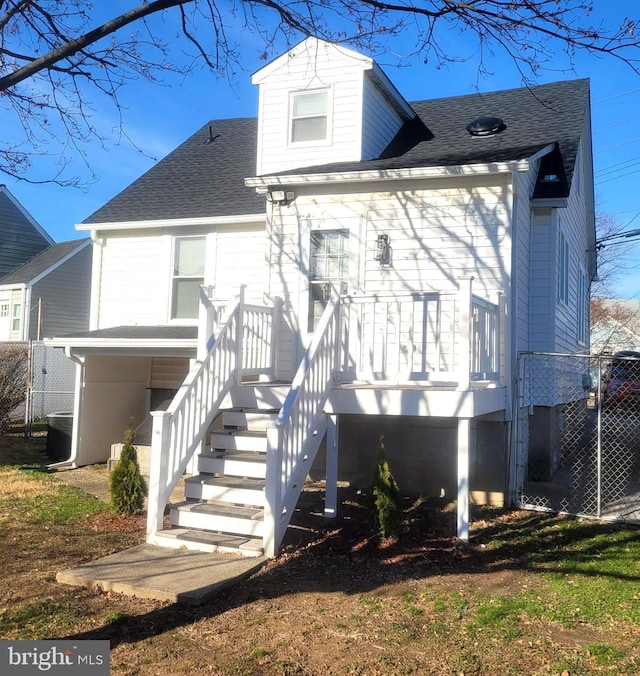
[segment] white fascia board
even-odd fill
[[[23,292],[28,286],[24,283],[14,283],[10,284],[0,285],[0,291],[9,291],[9,292],[18,290]]]
[[[209,226],[228,225],[239,225],[245,223],[258,223],[262,224],[266,223],[266,211],[265,213],[215,217],[188,218],[117,222],[87,223],[75,224],[75,230],[82,231],[125,230],[142,229]]]
[[[341,183],[356,183],[360,182],[436,178],[459,176],[469,176],[529,171],[530,165],[527,159],[509,162],[469,165],[426,167],[406,169],[373,170],[301,175],[281,175],[250,177],[244,180],[247,186],[263,189],[276,185],[295,185]]]
[[[416,113],[403,97],[395,86],[376,62],[372,61],[371,73],[374,80],[378,82],[380,86],[387,94],[392,106],[399,114],[402,119],[412,119],[416,117]]]
[[[30,285],[34,285],[66,262],[85,248],[91,244],[91,239],[88,238],[67,254],[65,256],[35,277],[29,282]]]
[[[135,349],[136,351],[148,349],[197,349],[197,339],[150,339],[146,340],[140,339],[88,338],[77,337],[59,338],[44,338],[45,343],[53,347],[66,348],[73,351],[91,349]]]

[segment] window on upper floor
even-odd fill
[[[326,140],[328,136],[328,90],[315,90],[314,91],[296,92],[291,94],[290,131],[290,143],[301,143]]]
[[[1,303],[0,306],[0,318],[5,318],[9,317],[9,312],[10,304],[8,303]]]
[[[558,289],[558,295],[559,299],[564,305],[568,305],[569,301],[569,264],[570,260],[569,251],[569,243],[563,231],[560,231],[559,240],[559,266]]]
[[[172,279],[171,319],[197,319],[199,310],[199,299],[200,287],[204,281],[205,249],[205,236],[195,237],[174,237]]]
[[[342,229],[315,231],[311,233],[309,275],[309,307],[308,328],[310,332],[314,330],[331,296],[332,286],[337,288],[340,293],[347,293],[349,253],[348,249],[349,231]]]

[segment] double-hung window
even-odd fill
[[[309,282],[309,306],[308,331],[314,330],[331,296],[333,286],[341,293],[347,293],[349,255],[348,251],[349,231],[342,229],[315,231],[311,232],[310,249]]]
[[[13,306],[11,327],[11,331],[15,333],[20,331],[22,312],[22,305],[19,303],[14,303]]]
[[[205,249],[205,236],[179,237],[174,238],[172,277],[171,319],[194,319],[198,317],[200,287],[204,281]]]
[[[290,136],[290,143],[298,143],[322,141],[328,139],[328,90],[315,90],[313,91],[297,92],[291,93]]]
[[[559,279],[558,296],[560,301],[566,306],[569,302],[569,264],[570,260],[569,251],[569,243],[563,231],[560,231],[559,240]]]

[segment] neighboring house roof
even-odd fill
[[[589,105],[589,80],[579,79],[523,88],[422,101],[411,103],[418,117],[406,122],[381,156],[374,160],[335,163],[283,172],[279,176],[350,172],[497,163],[526,159],[551,144],[557,144],[557,149],[545,161],[544,172],[558,173],[559,181],[552,186],[538,186],[533,197],[567,197],[570,187],[577,153]],[[212,120],[132,184],[85,220],[85,224],[233,216],[264,213],[264,197],[245,185],[244,179],[255,175],[257,120],[252,118]],[[500,116],[507,127],[495,136],[474,137],[465,129],[468,123],[485,115]]]
[[[282,172],[281,176],[416,168],[499,163],[526,159],[551,144],[557,144],[562,164],[558,169],[560,174],[560,194],[542,196],[567,197],[589,103],[589,79],[579,79],[530,87],[413,102],[411,104],[419,118],[405,123],[396,137],[378,159],[358,162],[341,162]],[[507,127],[493,136],[472,136],[466,129],[467,124],[483,116],[501,117]]]
[[[89,245],[91,240],[87,239],[80,239],[63,242],[51,245],[11,272],[0,279],[0,285],[28,284],[48,271],[59,263],[67,256],[73,252]]]
[[[243,183],[245,178],[256,173],[257,120],[251,117],[221,120],[212,120],[138,179],[86,219],[86,224],[130,221],[235,216],[265,213],[265,199]]]
[[[609,354],[623,350],[640,350],[640,301],[629,299],[592,299],[592,303],[597,301],[600,306],[594,322],[594,314],[592,310],[591,349],[593,353],[605,353]]]

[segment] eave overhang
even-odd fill
[[[249,214],[226,216],[191,218],[146,220],[137,221],[81,223],[74,226],[77,231],[106,231],[167,228],[233,225],[252,223],[264,225],[266,220],[265,213]]]

